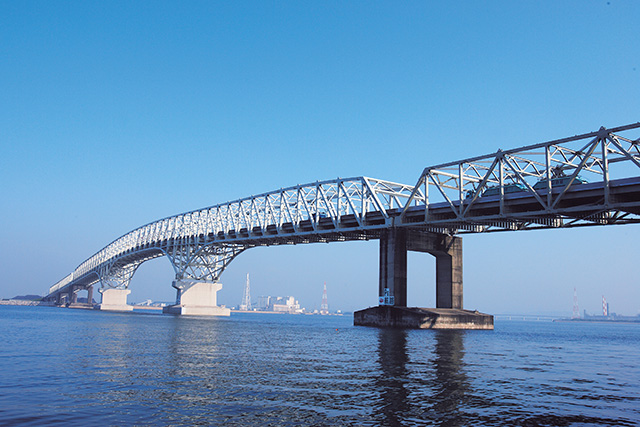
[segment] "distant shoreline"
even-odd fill
[[[0,300],[0,305],[15,306],[47,306],[51,307],[56,305],[54,303],[41,301],[29,300],[21,300],[11,299],[7,300],[3,299],[4,300]]]
[[[576,319],[566,318],[554,319],[553,322],[582,322],[613,323],[640,323],[640,318],[636,319],[632,318],[614,319],[598,318],[580,318]]]
[[[28,300],[2,299],[4,300],[0,300],[0,306],[36,306],[59,307],[55,303],[51,302]],[[231,313],[268,314],[282,315],[286,314],[301,315],[313,315],[336,316],[343,316],[350,313],[329,313],[325,314],[304,312],[306,313],[295,313],[276,311],[265,311],[255,310],[247,311],[234,309],[230,309]],[[161,306],[150,306],[132,305],[133,309],[143,311],[147,310],[150,311],[160,311],[164,308]],[[87,307],[68,307],[71,308],[92,308],[89,306]]]
[[[281,311],[261,311],[257,310],[255,311],[253,310],[249,311],[243,310],[231,309],[232,314],[233,313],[248,313],[253,314],[251,313],[262,314],[283,314],[306,315],[321,315],[323,314],[317,313],[311,313],[307,312],[301,313],[293,313]],[[323,315],[335,316],[342,316],[345,314],[341,313],[328,313]]]

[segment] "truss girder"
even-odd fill
[[[256,246],[377,238],[381,229],[394,226],[418,227],[424,230],[450,234],[630,223],[640,222],[640,141],[629,137],[624,133],[640,128],[639,123],[566,138],[425,168],[414,186],[365,177],[339,179],[289,187],[161,219],[138,228],[116,239],[81,264],[70,274],[50,288],[50,294],[67,287],[99,280],[106,286],[126,287],[141,262],[158,256],[168,255],[177,277],[217,281],[228,264],[245,249]]]
[[[202,245],[195,242],[185,242],[172,245],[167,251],[167,255],[173,265],[176,275],[176,279],[189,279],[213,281],[217,281],[228,264],[238,255],[243,251],[250,246],[246,245],[223,244],[219,245]]]
[[[625,178],[640,176],[640,140],[626,137],[622,133],[640,128],[640,123],[630,125],[609,129],[601,128],[595,132],[505,151],[499,150],[492,154],[426,168],[415,185],[414,193],[420,188],[426,201],[421,204],[423,215],[417,215],[414,208],[407,204],[402,211],[400,224],[423,222],[431,226],[444,227],[451,233],[466,232],[473,230],[492,231],[496,224],[504,224],[504,229],[524,229],[541,226],[562,227],[596,218],[594,212],[626,212],[623,199],[612,198],[612,182],[619,182]],[[585,183],[600,183],[598,201],[591,196],[588,201],[589,206],[574,207],[573,202],[565,203],[568,194],[575,192]],[[523,199],[529,197],[528,208],[524,211],[514,210],[513,198]],[[571,210],[586,211],[593,213],[582,217],[574,217]],[[496,202],[492,209],[486,209],[489,196]],[[449,213],[442,214],[442,206],[448,206]],[[612,181],[612,173],[616,173],[617,180]],[[602,224],[604,220],[600,219],[594,223]],[[613,214],[609,217],[623,218]],[[625,220],[631,220],[627,214]]]
[[[138,228],[115,240],[78,266],[75,271],[49,289],[53,292],[72,283],[91,272],[95,272],[114,286],[128,286],[126,279],[128,271],[135,272],[137,265],[131,270],[111,270],[111,265],[117,260],[128,259],[134,266],[137,253],[156,249],[169,257],[178,277],[212,280],[217,280],[224,269],[232,259],[245,249],[266,242],[287,240],[291,242],[332,240],[334,235],[348,236],[359,231],[380,229],[391,220],[389,211],[404,208],[413,190],[412,186],[366,177],[355,177],[294,186],[185,213],[155,221]],[[424,201],[420,193],[412,197],[414,206]]]
[[[137,269],[144,260],[136,260],[136,261],[124,264],[114,263],[104,263],[98,270],[98,274],[101,283],[101,287],[106,288],[111,288],[124,289],[128,288],[131,279]]]

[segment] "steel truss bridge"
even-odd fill
[[[285,188],[161,219],[142,226],[118,238],[79,265],[75,270],[51,287],[46,299],[57,299],[61,294],[88,288],[99,282],[102,288],[127,288],[134,273],[143,262],[165,255],[173,265],[177,279],[191,279],[216,282],[229,263],[244,250],[257,246],[378,239],[383,229],[402,227],[449,235],[490,232],[636,223],[640,221],[640,138],[636,137],[640,122],[505,151],[425,168],[414,186],[365,177],[331,180]]]

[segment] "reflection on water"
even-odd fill
[[[349,317],[243,315],[212,319],[92,312],[28,307],[24,308],[0,308],[0,340],[4,343],[0,350],[0,425],[122,425],[341,426],[425,426],[515,425],[520,426],[632,426],[640,424],[640,368],[636,360],[640,344],[640,329],[635,325],[592,325],[514,322],[497,324],[495,331],[437,331],[381,329],[353,326]]]
[[[464,331],[410,331],[394,329],[380,329],[378,340],[378,361],[381,372],[375,383],[381,391],[381,401],[375,410],[385,425],[400,425],[411,420],[436,420],[450,426],[464,425],[465,415],[459,410],[467,401],[466,396],[470,387],[466,377],[464,363]],[[411,360],[407,344],[407,339],[409,332],[419,341],[418,348],[410,350],[416,353],[411,355],[417,360]],[[418,359],[427,359],[421,363]]]
[[[381,393],[381,398],[374,412],[383,420],[385,425],[398,425],[402,419],[410,410],[410,404],[407,398],[409,393],[406,386],[408,379],[407,364],[408,360],[407,351],[407,333],[403,330],[386,328],[379,330],[378,345],[378,364],[381,372],[375,382]]]
[[[467,395],[470,387],[468,383],[463,362],[464,354],[464,344],[465,332],[454,330],[435,331],[435,355],[434,364],[435,370],[434,393],[432,398],[434,413],[434,419],[440,419],[448,422],[448,425],[462,425],[463,415],[460,411],[460,407],[467,402]]]

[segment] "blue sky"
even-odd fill
[[[425,166],[445,162],[628,123],[640,121],[640,39],[637,34],[640,2],[610,1],[297,2],[0,2],[0,184],[0,274],[0,297],[40,293],[115,238],[140,225],[173,214],[287,186],[319,180],[362,175],[414,184]],[[464,241],[465,307],[488,312],[572,312],[573,286],[577,286],[581,308],[597,312],[603,293],[617,313],[635,314],[640,311],[640,289],[635,264],[640,225],[466,236]],[[377,304],[378,243],[369,242],[251,249],[236,259],[223,275],[219,301],[231,305],[239,304],[246,273],[251,273],[252,295],[295,295],[306,308],[320,308],[323,281],[327,283],[330,305],[348,311]],[[166,258],[143,264],[131,283],[131,300],[172,300],[172,271]],[[409,261],[409,305],[434,306],[434,261],[426,254],[411,254]]]

